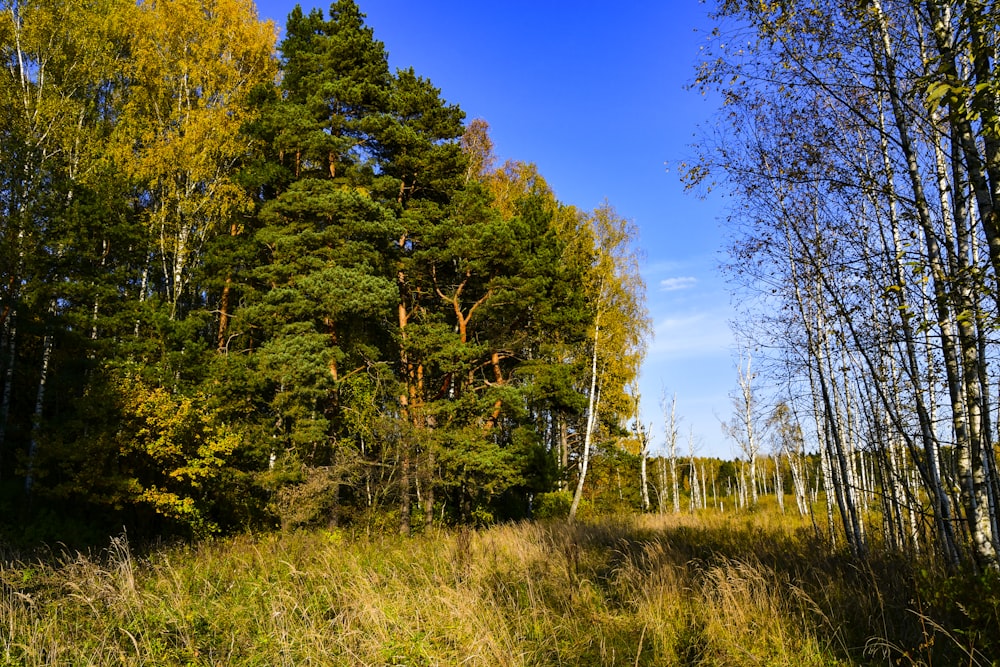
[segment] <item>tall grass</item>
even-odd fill
[[[134,555],[124,539],[115,539],[104,553],[91,557],[67,554],[46,560],[7,562],[0,569],[0,665],[812,665],[903,664],[988,664],[988,634],[961,627],[942,600],[923,602],[914,570],[888,561],[862,565],[830,553],[807,526],[765,514],[602,519],[586,523],[527,523],[474,531],[442,531],[411,538],[365,538],[327,531],[244,536]]]

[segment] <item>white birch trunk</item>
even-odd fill
[[[778,456],[774,456],[772,459],[774,466],[771,476],[772,492],[774,493],[779,506],[779,510],[784,514],[784,509],[781,491],[782,486],[782,482],[780,478],[780,460]]]
[[[647,465],[648,455],[648,438],[644,430],[640,435],[641,448],[640,457],[640,475],[641,499],[643,512],[648,512],[650,507],[650,501],[648,487]]]
[[[589,462],[591,443],[596,421],[596,413],[599,403],[597,373],[599,336],[600,332],[599,314],[596,322],[592,355],[590,391],[588,401],[588,410],[581,465],[577,484],[569,513],[569,520],[574,521],[581,500]]]
[[[7,353],[8,361],[4,376],[4,384],[2,396],[0,400],[0,453],[2,453],[5,440],[7,426],[9,417],[11,396],[16,356],[16,311],[12,309],[4,324],[4,333],[7,344]]]
[[[660,400],[666,419],[665,435],[670,465],[670,483],[673,514],[680,513],[679,486],[679,480],[677,468],[677,442],[678,434],[677,430],[676,403],[676,393],[673,397],[668,412],[665,396]]]
[[[662,456],[658,458],[659,477],[660,481],[658,499],[658,508],[661,515],[666,513],[668,487],[666,458]]]
[[[41,424],[49,365],[53,341],[51,334],[44,336],[42,362],[40,370],[40,376],[32,420],[32,427],[27,460],[24,487],[26,493],[30,493],[33,485],[33,475],[38,449],[38,434]]]

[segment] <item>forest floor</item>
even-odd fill
[[[944,575],[912,559],[871,557],[862,563],[834,550],[809,522],[772,511],[615,517],[570,524],[558,521],[501,525],[479,530],[441,530],[413,537],[355,535],[335,530],[238,536],[134,554],[123,537],[99,554],[63,554],[35,560],[7,560],[0,565],[0,665],[746,665],[990,665],[1000,657],[1000,584],[996,577]]]

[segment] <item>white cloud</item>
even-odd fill
[[[667,292],[687,289],[696,285],[698,281],[694,276],[686,276],[684,277],[679,277],[667,278],[660,281],[660,290]]]

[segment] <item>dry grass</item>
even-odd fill
[[[481,531],[448,531],[411,538],[356,538],[325,531],[248,536],[159,551],[138,559],[120,539],[98,558],[65,555],[48,563],[5,563],[0,570],[0,665],[769,665],[829,665],[874,663],[930,664],[934,633],[928,633],[875,568],[860,568],[827,552],[804,524],[763,514],[708,516],[635,517],[581,524],[541,523],[500,526]]]

